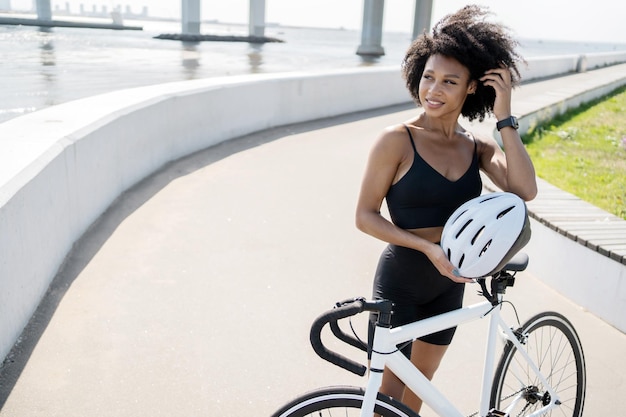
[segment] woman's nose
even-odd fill
[[[433,81],[430,86],[429,91],[431,94],[437,94],[441,92],[441,90],[442,84],[437,81]]]

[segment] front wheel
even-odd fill
[[[525,323],[518,332],[519,337],[527,352],[558,396],[560,404],[547,415],[574,417],[582,417],[586,387],[586,373],[584,356],[581,343],[573,326],[564,316],[553,312],[544,312],[535,316]],[[495,372],[491,396],[491,407],[501,411],[507,411],[510,416],[526,416],[550,403],[551,396],[513,344],[508,342]]]
[[[295,399],[284,406],[272,415],[272,417],[295,417],[318,416],[333,416],[338,415],[348,417],[358,417],[364,396],[364,389],[353,387],[329,387],[316,390],[303,395]],[[385,395],[379,393],[375,405],[375,414],[385,417],[418,417],[420,416],[401,403]]]

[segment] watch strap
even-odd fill
[[[518,125],[517,118],[514,116],[508,116],[510,117],[501,120],[496,123],[496,127],[498,131],[505,127],[513,127],[514,129],[518,129]]]

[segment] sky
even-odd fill
[[[434,22],[469,3],[485,5],[494,13],[492,19],[506,25],[520,38],[621,43],[626,43],[626,32],[623,28],[626,15],[626,2],[618,0],[504,0],[434,0],[432,18]],[[266,22],[292,26],[305,26],[355,29],[360,31],[362,24],[363,0],[266,0]],[[111,7],[120,4],[124,8],[129,5],[132,11],[138,13],[146,5],[151,16],[180,16],[181,0],[52,0],[52,7],[58,6],[64,8],[67,3],[74,12],[83,3],[88,10],[93,4]],[[222,22],[235,23],[247,23],[249,0],[201,0],[202,19],[216,19]],[[414,6],[415,0],[386,0],[383,31],[412,33]],[[29,8],[35,0],[11,0],[13,8]]]

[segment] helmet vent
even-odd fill
[[[455,238],[458,238],[463,232],[470,224],[473,220],[471,219],[464,224],[455,236]]]
[[[475,234],[471,241],[472,246],[480,236],[485,228],[485,226],[482,226],[479,231]]]
[[[515,208],[512,206],[504,210],[498,214],[497,219],[499,219],[506,215],[508,213]]]
[[[478,256],[480,257],[484,254],[485,254],[488,249],[490,246],[492,242],[492,240],[489,240],[485,245],[481,251]]]
[[[452,222],[453,223],[455,223],[462,215],[468,211],[467,209],[461,212],[456,216]]]
[[[464,260],[465,254],[463,254],[460,259],[458,263],[458,268],[461,268],[463,264]]]
[[[481,204],[496,198],[498,198],[498,196],[496,195],[490,195],[490,196],[485,198],[478,203]]]

